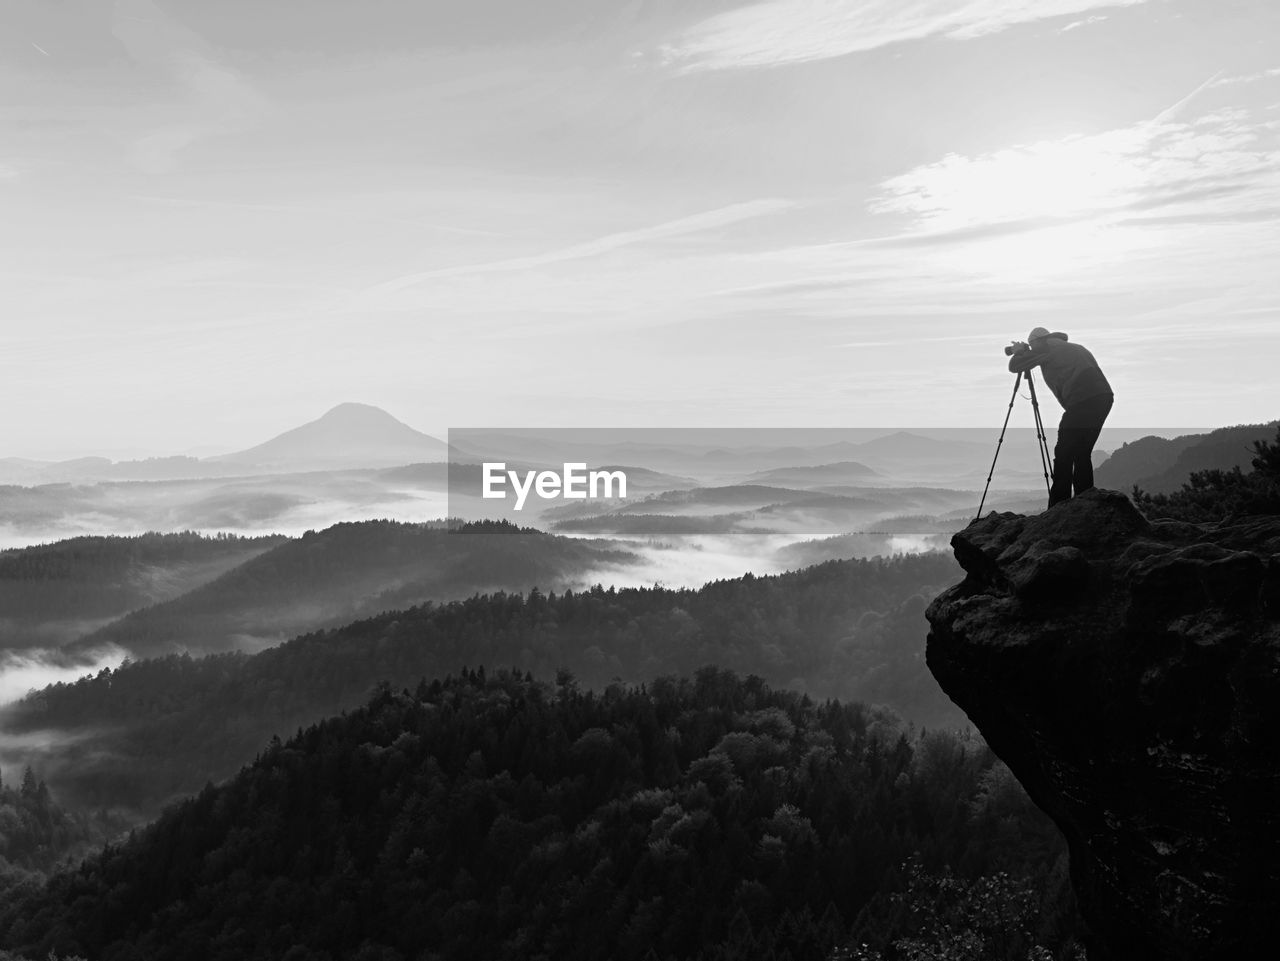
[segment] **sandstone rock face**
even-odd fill
[[[967,577],[930,604],[927,663],[945,691],[965,711],[1035,800],[1056,822],[1068,840],[1077,899],[1093,934],[1090,959],[1232,961],[1276,956],[1280,943],[1280,516],[1217,526],[1148,521],[1123,494],[1095,489],[1033,517],[991,513],[955,536],[951,543]]]

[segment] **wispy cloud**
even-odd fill
[[[585,242],[533,255],[475,264],[429,270],[405,275],[370,287],[361,292],[363,298],[375,298],[438,279],[531,269],[596,256],[626,247],[715,229],[750,219],[775,214],[794,207],[794,201],[779,199],[759,199],[735,204],[662,223],[632,230],[614,233]]]
[[[1062,28],[1062,32],[1068,32],[1079,28],[1085,26],[1104,21],[1109,18],[1104,15],[1097,15],[1070,22]]]
[[[135,161],[146,172],[161,173],[172,168],[179,152],[202,138],[223,133],[248,120],[258,118],[265,110],[265,101],[244,76],[225,63],[198,34],[161,10],[152,0],[116,0],[112,32],[138,65],[166,76],[178,84],[190,100],[181,119],[160,126],[139,138],[135,144]]]
[[[1246,74],[1227,76],[1221,76],[1214,81],[1213,86],[1225,86],[1254,83],[1259,81],[1275,79],[1280,79],[1280,67],[1278,67]]]
[[[916,317],[927,327],[934,317],[1017,318],[1018,323],[1081,314],[1137,323],[1141,311],[1179,306],[1200,317],[1220,317],[1227,297],[1246,305],[1273,301],[1277,288],[1264,264],[1280,247],[1274,225],[1280,213],[1280,128],[1267,108],[1224,104],[1216,75],[1173,97],[1149,119],[1101,133],[1036,142],[978,154],[950,154],[882,182],[868,201],[869,212],[897,228],[877,236],[775,250],[752,259],[748,283],[712,291],[724,302],[786,304],[787,311],[859,322],[858,345],[876,350],[900,337],[915,337]],[[1264,319],[1248,328],[1261,331]]]
[[[1139,275],[1160,279],[1168,291],[1213,275],[1223,284],[1244,281],[1264,249],[1276,246],[1268,235],[1280,204],[1280,130],[1240,109],[1221,109],[1184,122],[1172,119],[1191,99],[1187,96],[1155,119],[1093,135],[1040,142],[972,156],[953,154],[885,181],[868,207],[873,213],[905,216],[906,230],[876,243],[887,248],[912,246],[939,269],[1007,286],[1087,278],[1097,286],[1105,276],[1119,289]],[[1248,244],[1252,254],[1233,266],[1226,252]],[[1175,259],[1185,262],[1181,277],[1172,268]]]
[[[331,203],[318,203],[310,205],[241,202],[212,199],[135,194],[130,197],[140,202],[178,208],[224,211],[258,212],[272,214],[295,214],[300,216],[334,221],[344,224],[359,222],[380,225],[399,225],[421,230],[425,227],[447,233],[471,236],[493,237],[497,235],[495,231],[477,229],[439,222],[425,223],[420,219],[372,214],[364,207],[341,206]]]
[[[898,42],[934,37],[968,39],[998,32],[1018,24],[1101,9],[1137,5],[1145,0],[925,0],[766,0],[706,19],[661,50],[666,62],[686,71],[765,67],[825,59],[874,49]]]
[[[1124,211],[1176,208],[1186,215],[1200,209],[1212,219],[1272,206],[1280,190],[1280,138],[1268,124],[1252,123],[1246,113],[1230,110],[1214,112],[1190,122],[1173,122],[1172,118],[1190,97],[1163,111],[1155,120],[1097,134],[1033,143],[975,156],[952,155],[882,182],[880,195],[869,204],[872,212],[906,214],[920,230],[931,232],[965,231],[1021,223],[1032,229],[1051,223],[1077,222]]]
[[[1224,72],[1220,70],[1197,86],[1187,94],[1171,105],[1163,110],[1150,122],[1154,125],[1170,122],[1189,105],[1196,97],[1216,84]]]

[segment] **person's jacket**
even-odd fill
[[[1092,354],[1084,347],[1056,337],[1049,337],[1039,342],[1039,347],[1014,354],[1009,361],[1009,371],[1018,373],[1040,366],[1045,382],[1064,409],[1102,394],[1114,394],[1111,387]]]

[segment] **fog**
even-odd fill
[[[131,503],[117,511],[81,511],[70,505],[65,513],[32,517],[15,526],[13,522],[0,524],[0,550],[34,546],[80,536],[136,536],[152,531],[193,531],[208,535],[223,533],[245,536],[276,534],[297,537],[309,530],[321,530],[339,522],[383,519],[414,523],[445,516],[448,500],[443,492],[385,491],[380,497],[358,498],[317,496],[288,502],[278,502],[273,510],[262,510],[262,500],[239,508],[229,503],[209,511],[209,503],[145,510]]]
[[[639,555],[643,561],[629,566],[602,568],[590,576],[606,587],[651,587],[656,585],[675,589],[700,587],[709,581],[739,577],[748,572],[759,575],[779,573],[787,568],[773,556],[777,550],[801,539],[790,535],[762,535],[733,534],[729,535],[695,535],[631,539],[611,538],[618,545]]]
[[[687,535],[641,538],[609,538],[610,542],[641,556],[641,562],[633,565],[603,567],[592,571],[584,579],[584,586],[645,587],[698,588],[710,581],[738,578],[748,573],[759,576],[781,573],[824,560],[853,557],[891,556],[942,549],[946,544],[945,536],[939,544],[936,535],[895,535],[883,538],[865,538],[865,549],[851,548],[844,538],[831,538],[830,550],[824,550],[824,541],[816,541],[807,535],[785,534],[730,534],[726,535]]]
[[[116,669],[129,653],[117,645],[110,645],[71,660],[58,649],[14,651],[0,651],[0,705],[12,703],[32,691],[60,682],[73,682],[88,674],[96,674],[105,668]]]
[[[933,550],[941,549],[936,535],[912,534],[891,535],[887,540],[888,549],[886,553],[891,555],[924,553]]]
[[[210,535],[220,532],[245,536],[255,536],[265,534],[280,534],[291,537],[298,537],[310,530],[322,530],[337,523],[382,520],[415,523],[444,519],[446,507],[446,496],[442,494],[418,494],[404,493],[400,497],[371,503],[355,504],[339,500],[319,500],[290,507],[272,516],[269,522],[221,526],[200,526],[189,528],[200,533]]]

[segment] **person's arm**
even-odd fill
[[[1010,358],[1008,367],[1009,371],[1019,374],[1042,364],[1047,359],[1047,352],[1029,349],[1013,354]]]

